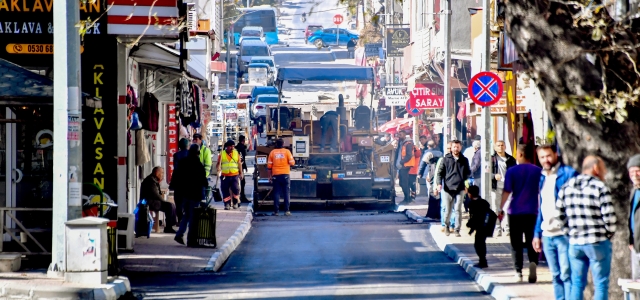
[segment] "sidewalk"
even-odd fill
[[[525,267],[523,271],[524,279],[522,283],[516,282],[511,255],[511,248],[508,236],[487,238],[487,257],[489,268],[482,269],[474,268],[473,264],[477,263],[478,259],[473,246],[474,236],[469,236],[465,218],[463,220],[461,233],[462,237],[455,237],[453,234],[447,237],[441,231],[440,222],[431,222],[424,218],[427,209],[411,209],[405,211],[409,218],[420,223],[425,222],[432,236],[439,248],[455,261],[457,261],[481,287],[497,300],[510,299],[554,299],[550,273],[546,263],[541,263],[537,269],[537,284],[531,284],[527,282],[528,274],[528,261],[526,252],[524,256]]]
[[[65,283],[62,278],[48,278],[45,270],[39,271],[30,271],[6,273],[0,273],[0,299],[61,299],[114,300],[118,299],[131,291],[129,280],[125,277],[109,277],[107,284],[97,286],[77,284]]]

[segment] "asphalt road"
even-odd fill
[[[256,217],[251,230],[243,242],[231,256],[219,273],[211,274],[129,274],[134,294],[145,299],[377,299],[492,299],[478,287],[462,269],[438,249],[424,224],[410,224],[404,215],[397,213],[381,213],[370,211],[295,212],[292,217]]]

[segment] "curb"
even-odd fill
[[[66,286],[44,285],[27,285],[15,284],[5,285],[0,288],[0,299],[80,299],[103,300],[116,300],[121,298],[131,291],[130,283],[127,277],[121,276],[116,277],[109,277],[108,282],[95,288],[88,286]]]
[[[456,262],[467,272],[479,286],[497,300],[507,300],[517,298],[517,297],[511,294],[506,286],[498,282],[487,273],[481,269],[473,267],[475,263],[475,259],[464,255],[454,244],[448,244],[444,241],[437,238],[440,226],[432,226],[428,223],[428,228],[439,249]],[[405,212],[408,218],[420,223],[430,219],[421,217],[415,212],[407,209]]]
[[[212,255],[208,262],[207,267],[203,270],[210,272],[217,272],[228,258],[231,254],[238,246],[241,243],[251,227],[253,216],[253,203],[249,203],[248,206],[246,215],[243,221],[232,236]]]

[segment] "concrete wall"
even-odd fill
[[[475,0],[456,0],[454,1],[450,0],[452,11],[451,34],[452,38],[451,43],[452,49],[464,49],[471,50],[471,18],[468,9],[474,7],[478,7],[482,5],[482,3]]]

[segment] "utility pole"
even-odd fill
[[[481,118],[484,126],[483,134],[481,136],[481,153],[482,167],[481,183],[482,191],[481,191],[483,199],[489,199],[491,191],[490,155],[491,139],[491,111],[490,107],[484,107],[482,110]],[[481,63],[481,71],[491,72],[490,49],[490,9],[489,0],[483,0],[483,38],[482,42],[484,42]]]
[[[230,61],[231,63],[230,54],[231,39],[233,36],[233,30],[234,24],[232,23],[231,22],[229,30],[227,31],[226,60],[226,82],[227,80],[226,87],[228,91],[230,88],[229,84],[230,82]]]
[[[80,36],[75,26],[79,21],[79,1],[58,1],[53,4],[54,26],[54,122],[53,130],[54,134],[53,185],[52,226],[52,261],[48,270],[48,275],[54,277],[62,277],[66,269],[66,259],[65,222],[72,219],[81,218],[82,184],[82,140],[81,131],[82,117],[81,113],[80,70]]]
[[[444,29],[444,47],[445,51],[444,66],[444,76],[443,80],[444,84],[444,98],[443,121],[444,125],[443,134],[443,145],[446,147],[447,142],[451,141],[452,124],[449,114],[453,103],[452,99],[450,82],[451,74],[451,0],[442,0]]]

